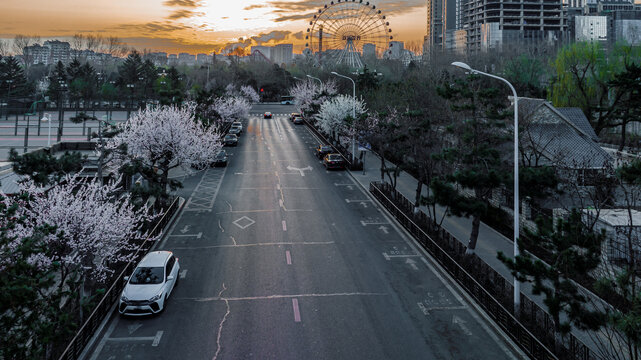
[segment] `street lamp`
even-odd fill
[[[487,76],[501,81],[507,84],[512,91],[514,99],[514,232],[513,236],[514,250],[514,257],[516,262],[516,258],[519,254],[518,242],[519,234],[519,181],[518,148],[519,144],[518,121],[518,97],[515,89],[511,83],[505,79],[497,76],[473,69],[467,64],[460,62],[453,62],[451,65],[461,68],[467,71],[471,74],[477,74]],[[520,298],[520,283],[515,275],[514,280],[514,307],[515,315],[519,316]]]
[[[356,100],[355,93],[355,81],[351,78],[347,76],[342,75],[335,72],[331,72],[331,74],[336,75],[336,76],[348,79],[353,83],[353,101],[352,106],[353,104],[352,118],[354,122],[356,121],[355,112],[355,104]],[[352,146],[352,165],[354,164],[355,158],[355,141],[353,133],[352,136],[352,140],[351,138]]]
[[[51,131],[51,119],[49,113],[45,113],[42,118],[41,121],[44,122],[48,122],[48,141],[47,146],[50,147]]]
[[[314,79],[319,81],[321,88],[323,84],[322,85],[322,80],[320,78],[314,77],[308,74],[306,76],[309,78]]]

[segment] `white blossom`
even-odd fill
[[[313,109],[311,108],[315,105],[320,105],[327,100],[332,97],[337,93],[337,87],[336,82],[332,79],[327,80],[321,85],[318,84],[310,79],[310,80],[298,82],[290,89],[290,94],[294,99],[300,113]]]
[[[211,109],[217,112],[220,116],[222,122],[228,122],[239,121],[248,117],[251,109],[251,104],[245,97],[234,95],[230,96],[219,97],[215,99]]]
[[[353,109],[355,109],[355,114],[357,119],[367,111],[364,102],[347,95],[339,95],[329,100],[328,100],[321,104],[320,110],[316,117],[317,118],[319,127],[324,131],[328,133],[335,131],[341,134],[353,135],[356,131],[354,121],[350,124],[346,123],[347,118],[352,116]]]
[[[135,160],[139,160],[151,167],[167,167],[167,169],[180,166],[187,170],[191,165],[212,162],[216,154],[222,147],[221,136],[213,128],[207,129],[199,122],[194,120],[193,108],[189,106],[181,107],[165,106],[155,110],[146,109],[136,114],[122,126],[122,132],[108,141],[106,149],[115,149],[124,144],[127,144],[127,157],[120,160],[124,162]]]
[[[75,175],[66,177],[63,182],[47,190],[30,182],[21,183],[21,192],[28,194],[30,198],[28,202],[20,204],[17,216],[21,218],[19,226],[4,233],[10,238],[15,239],[15,243],[20,243],[23,239],[34,235],[39,227],[50,225],[55,227],[55,233],[45,236],[46,253],[38,253],[27,259],[30,263],[44,269],[50,268],[53,262],[59,263],[61,272],[61,280],[75,272],[87,277],[100,281],[113,271],[110,265],[116,261],[128,261],[132,256],[131,250],[137,246],[131,241],[145,237],[140,231],[143,224],[152,218],[147,207],[136,209],[129,199],[129,195],[120,196],[119,179],[102,186],[98,180],[88,182]],[[5,255],[11,252],[12,242],[0,251]],[[10,257],[1,256],[0,261],[9,261]]]
[[[259,95],[253,87],[249,86],[243,86],[240,88],[240,92],[243,97],[244,97],[249,101],[253,103],[257,103],[261,100]]]

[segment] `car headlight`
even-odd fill
[[[162,293],[158,294],[149,299],[150,302],[153,302],[159,300],[161,297]]]
[[[124,302],[128,302],[129,300],[126,296],[122,295],[121,297],[121,301]]]

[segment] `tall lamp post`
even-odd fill
[[[459,62],[453,62],[451,65],[461,68],[467,71],[471,74],[477,74],[482,75],[499,80],[507,84],[513,93],[514,101],[514,235],[513,243],[514,245],[514,256],[515,260],[519,253],[518,243],[519,233],[519,182],[518,147],[519,143],[518,122],[518,97],[515,89],[510,82],[503,78],[477,70],[473,69],[465,63]],[[520,300],[520,283],[515,275],[514,280],[514,309],[515,315],[519,316]]]
[[[322,80],[320,78],[314,77],[308,74],[306,76],[309,78],[316,80],[318,80],[321,87],[322,87]]]
[[[355,81],[350,77],[339,74],[335,72],[331,72],[331,74],[347,79],[348,79],[352,82],[353,86],[353,101],[352,118],[354,122],[356,121],[355,112],[355,104],[356,100],[355,93]],[[355,139],[353,133],[352,136],[352,140],[351,138],[352,146],[352,165],[354,165],[355,157]]]
[[[44,122],[48,122],[48,140],[47,147],[50,147],[51,137],[51,119],[49,113],[45,113],[42,118],[41,121]]]

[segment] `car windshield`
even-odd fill
[[[339,155],[329,155],[329,160],[335,161],[336,160],[341,160],[341,156]]]
[[[331,151],[332,147],[331,149],[331,146],[322,146],[321,149],[323,151]]]
[[[224,138],[227,140],[232,140],[236,139],[235,135],[228,135]]]
[[[163,282],[164,278],[164,267],[137,267],[130,279],[130,284],[159,284]]]

